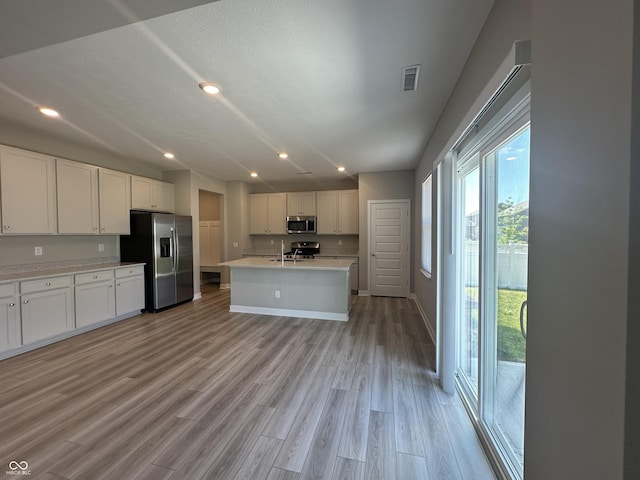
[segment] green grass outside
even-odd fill
[[[521,304],[527,299],[527,293],[523,291],[500,289],[498,291],[498,360],[524,363],[526,352],[526,342],[521,333],[519,317]],[[477,302],[477,296],[478,292],[477,288],[470,287],[466,288],[467,298]]]
[[[498,289],[498,360],[510,361],[525,363],[526,342],[521,333],[519,316],[522,302],[527,299],[527,292],[521,291]]]

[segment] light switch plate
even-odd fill
[[[42,256],[43,252],[43,250],[41,246],[36,246],[35,249],[35,255],[38,256]]]

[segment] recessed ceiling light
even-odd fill
[[[256,172],[252,172],[250,173],[251,177],[255,177],[254,178],[258,176],[258,173]]]
[[[219,93],[220,93],[220,88],[214,84],[209,82],[203,82],[199,84],[199,86],[204,92],[211,95],[215,95]]]
[[[339,166],[338,168],[337,166],[337,170],[340,172],[343,172],[347,169],[343,166]]]
[[[278,157],[281,159],[286,159],[288,158],[288,154],[286,152],[282,152],[278,154]]]
[[[175,155],[174,154],[169,152],[165,152],[164,155],[165,158],[170,159],[174,159],[175,157]]]
[[[38,107],[38,110],[43,114],[50,117],[60,117],[59,113],[55,110],[47,107]]]

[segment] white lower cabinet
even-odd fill
[[[107,270],[105,271],[82,274],[75,275],[75,302],[76,328],[84,327],[96,323],[116,317],[115,306],[114,270]]]
[[[50,279],[21,282],[20,290],[22,294],[20,298],[21,306],[22,340],[24,344],[28,344],[64,333],[74,328],[74,295],[71,277],[58,277]],[[42,291],[37,291],[38,287]]]
[[[135,267],[129,267],[116,269],[115,273],[116,281],[116,315],[121,315],[142,310],[145,306],[145,296],[144,269],[143,265]]]
[[[14,283],[0,284],[0,352],[12,349],[20,346],[21,342],[20,319],[20,314],[19,299],[16,293],[16,286]]]
[[[124,319],[136,315],[145,307],[144,265],[131,265],[126,267],[107,268],[79,273],[35,279],[0,283],[0,358],[17,354],[45,343],[75,335],[74,330],[112,320]]]

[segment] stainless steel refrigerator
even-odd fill
[[[145,310],[152,312],[193,299],[193,258],[192,235],[192,220],[190,216],[181,216],[172,214],[132,211],[130,219],[131,234],[120,236],[120,256],[122,261],[134,261],[145,262]]]

